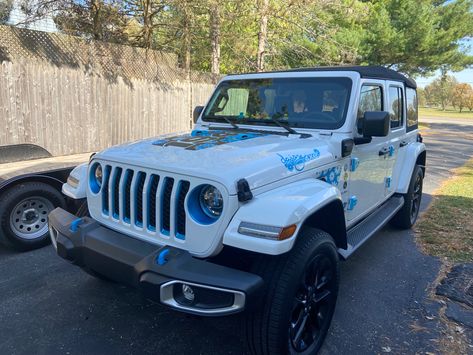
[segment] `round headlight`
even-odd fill
[[[100,164],[97,164],[95,168],[95,170],[94,174],[96,182],[99,187],[101,187],[102,184],[103,174],[102,168]]]
[[[199,199],[202,210],[206,215],[212,218],[217,218],[221,215],[223,208],[223,197],[220,191],[215,187],[211,185],[205,185],[201,190]]]

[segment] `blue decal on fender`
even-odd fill
[[[334,186],[338,186],[340,180],[341,170],[341,166],[336,166],[331,168],[323,170],[317,173],[317,178],[326,182]]]
[[[313,152],[303,155],[299,154],[287,156],[285,158],[282,154],[277,154],[280,158],[285,167],[290,171],[297,170],[295,171],[300,171],[304,170],[306,163],[313,160],[317,159],[320,155],[320,151],[314,148]]]
[[[240,130],[193,130],[190,134],[186,134],[157,140],[152,143],[154,145],[166,147],[168,146],[179,147],[189,150],[198,150],[210,148],[219,145],[235,142],[266,136],[267,134],[259,132],[246,131]]]

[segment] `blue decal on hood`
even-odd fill
[[[259,137],[266,136],[267,134],[259,132],[236,130],[193,130],[190,134],[186,134],[157,140],[151,144],[165,147],[167,146],[180,147],[189,150],[198,150],[210,148],[219,145],[235,142],[246,140]]]
[[[276,154],[280,157],[281,161],[284,165],[289,171],[294,171],[292,170],[300,171],[304,170],[305,166],[305,163],[316,159],[320,156],[320,154],[319,150],[315,149],[314,148],[313,152],[306,154],[302,155],[300,154],[292,155],[285,157],[280,154]]]

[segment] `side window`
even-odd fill
[[[388,108],[390,116],[391,128],[397,128],[403,126],[403,95],[402,88],[398,87],[391,86],[389,89],[389,97]]]
[[[418,105],[416,89],[408,88],[406,89],[407,111],[407,131],[411,131],[418,128]]]
[[[365,112],[370,111],[383,111],[383,97],[382,90],[381,86],[375,85],[363,85],[361,89],[360,98],[357,116],[358,119],[362,118]]]

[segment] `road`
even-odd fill
[[[134,290],[115,284],[98,281],[55,256],[51,247],[19,254],[0,248],[0,354],[199,354],[244,354],[244,342],[239,317],[212,319],[199,318],[170,311],[141,297]],[[428,300],[428,288],[437,275],[440,263],[437,259],[420,253],[415,244],[412,231],[402,232],[386,227],[357,252],[349,261],[342,263],[342,276],[340,294],[331,330],[321,354],[371,354],[389,351],[396,353],[409,353],[435,351],[440,329],[437,317],[438,305]],[[430,194],[441,181],[450,175],[449,170],[460,165],[473,154],[473,125],[461,125],[436,119],[425,132],[425,141],[428,147],[428,171],[425,181],[424,209],[430,200]]]

